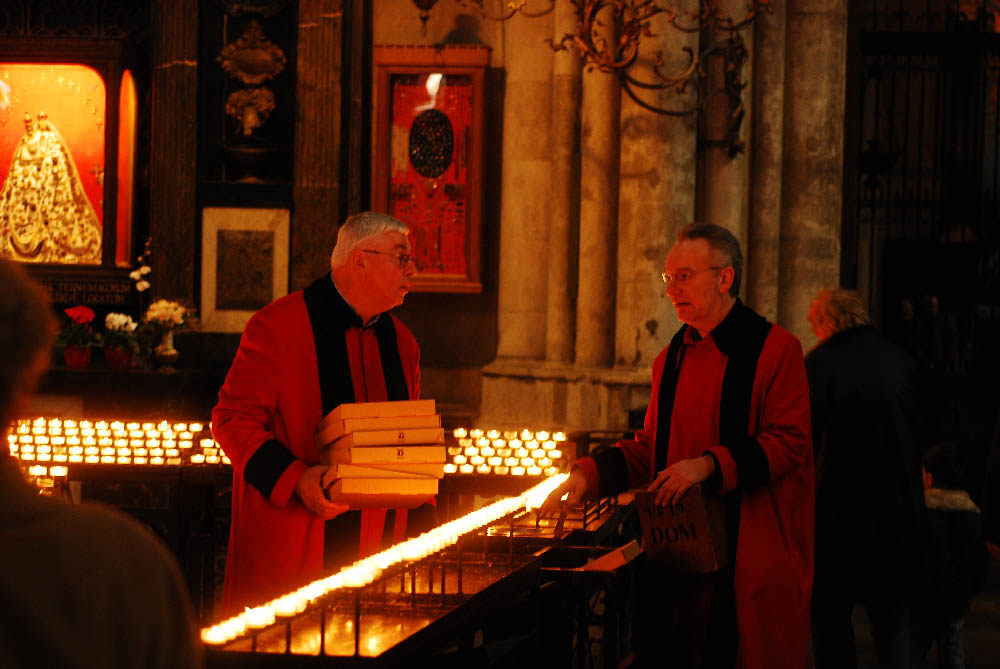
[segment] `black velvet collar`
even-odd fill
[[[747,343],[747,333],[760,328],[765,319],[744,305],[738,297],[729,312],[719,324],[712,330],[711,334],[719,350],[728,357],[745,348]]]
[[[333,282],[332,275],[329,273],[317,280],[307,288],[307,293],[314,297],[317,303],[322,303],[325,307],[309,312],[313,327],[328,334],[336,334],[344,332],[351,327],[363,327],[364,323],[356,312],[340,294]]]

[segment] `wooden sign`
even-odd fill
[[[656,493],[639,491],[634,494],[648,559],[675,573],[702,574],[714,572],[725,566],[728,560],[725,526],[725,510],[721,497],[703,492],[699,485],[688,490],[680,502],[674,505],[660,507],[655,504]]]

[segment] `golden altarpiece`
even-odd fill
[[[124,43],[115,40],[2,38],[0,46],[0,257],[28,264],[31,272],[48,284],[57,303],[85,302],[112,305],[125,302],[127,282],[125,269],[133,258],[136,145],[139,105],[135,64],[139,62]]]

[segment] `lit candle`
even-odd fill
[[[552,439],[556,441],[565,441],[567,437],[565,433],[563,432],[556,432],[552,435]]]
[[[472,439],[477,439],[483,437],[484,433],[483,429],[477,429],[470,430],[469,435]]]
[[[443,472],[446,474],[453,474],[457,472],[457,464],[448,463],[443,466]]]
[[[535,439],[539,441],[544,441],[549,439],[549,432],[545,431],[540,431],[535,434]]]
[[[468,431],[464,428],[460,427],[453,430],[453,436],[457,439],[467,438]]]
[[[275,619],[273,610],[266,605],[253,608],[246,608],[244,612],[241,616],[248,627],[253,629],[265,627],[274,623]]]

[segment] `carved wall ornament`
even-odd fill
[[[227,100],[225,113],[234,118],[240,125],[242,136],[248,136],[267,119],[275,107],[275,101],[273,93],[266,87],[244,89],[232,93]]]
[[[256,85],[274,78],[283,70],[286,63],[286,57],[283,50],[266,38],[259,20],[252,20],[244,34],[234,42],[227,45],[220,51],[217,60],[225,73],[247,85]]]

